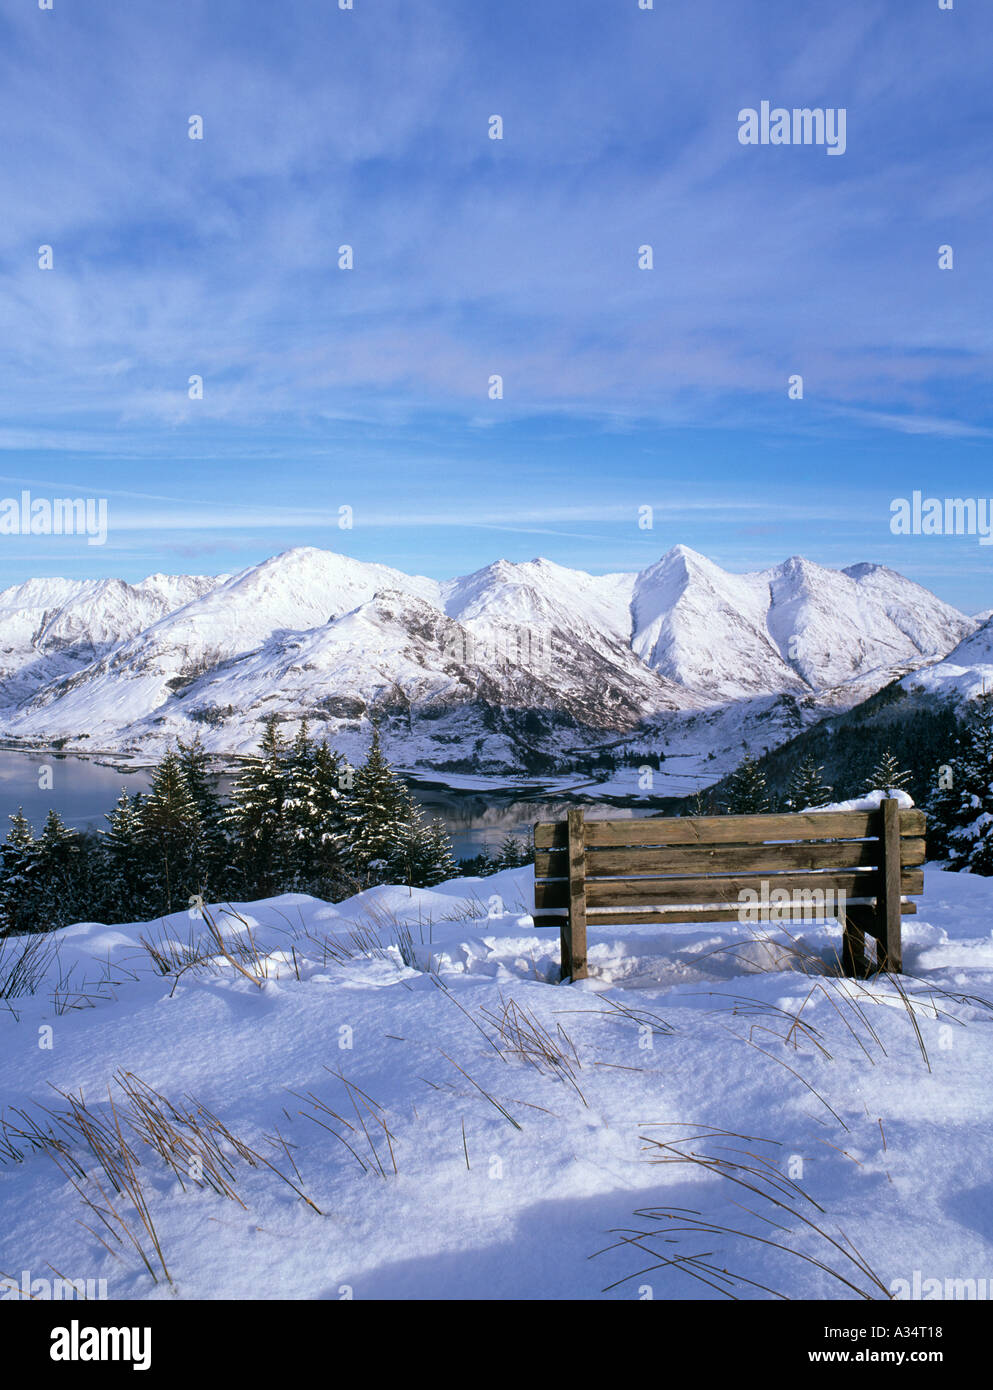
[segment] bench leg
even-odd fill
[[[570,978],[574,981],[587,978],[587,941],[585,887],[585,836],[584,813],[582,807],[570,809],[568,813],[568,843],[569,911],[567,930],[568,935],[562,934],[561,979]]]
[[[875,927],[878,969],[897,974],[902,973],[901,886],[900,808],[895,798],[883,800],[880,813],[882,819],[881,836],[883,850],[882,885],[878,899]]]
[[[571,931],[568,918],[562,920],[560,928],[560,981],[568,978],[572,975],[571,956]]]

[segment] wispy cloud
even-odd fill
[[[6,6],[0,20],[0,113],[5,137],[0,234],[0,444],[11,479],[109,497],[121,547],[141,531],[152,546],[199,544],[187,532],[326,543],[347,503],[363,528],[415,557],[419,530],[503,528],[508,538],[542,535],[567,559],[644,503],[660,507],[659,528],[683,527],[700,548],[724,542],[733,521],[781,525],[788,550],[835,543],[816,526],[859,537],[859,489],[899,490],[908,473],[956,476],[956,492],[979,489],[980,447],[992,435],[989,236],[993,199],[988,143],[993,33],[978,6],[922,16],[894,0],[825,8],[775,0],[703,0],[647,10],[566,0],[506,0],[499,6],[378,0],[344,13],[331,4],[132,0],[125,6]],[[848,152],[838,160],[812,148],[742,148],[737,139],[738,109],[763,101],[848,109]],[[938,270],[938,246],[954,244],[955,270]],[[504,140],[487,138],[492,113],[504,117]],[[804,377],[803,401],[786,396],[792,374]],[[204,140],[187,139],[192,114],[203,116]],[[654,269],[638,269],[638,247],[653,247]],[[354,270],[338,269],[343,244],[354,248]],[[39,247],[52,247],[53,269],[38,269]],[[632,554],[649,543],[630,520]],[[203,399],[190,399],[190,377],[203,378]]]

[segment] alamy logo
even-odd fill
[[[770,101],[762,101],[759,108],[742,108],[738,114],[739,129],[738,138],[741,145],[826,145],[828,155],[843,155],[847,147],[847,108],[772,108]]]
[[[477,629],[451,628],[446,635],[442,650],[445,659],[464,665],[472,665],[490,669],[506,665],[519,667],[532,672],[549,673],[552,667],[553,643],[551,631],[546,628],[510,624],[481,627]]]
[[[55,1327],[51,1333],[50,1358],[54,1361],[131,1361],[134,1370],[142,1371],[151,1368],[151,1327],[110,1327],[82,1326],[74,1319],[68,1326]]]
[[[0,1277],[0,1300],[32,1300],[53,1301],[82,1299],[95,1300],[107,1300],[107,1279],[69,1279],[62,1277],[52,1280],[44,1277],[32,1278],[30,1271],[24,1270],[19,1284],[11,1277]]]
[[[33,498],[28,490],[23,490],[18,498],[0,498],[0,535],[87,535],[89,545],[102,545],[106,542],[108,530],[108,504],[106,498]]]
[[[925,498],[920,491],[915,491],[910,499],[898,498],[891,501],[890,531],[896,535],[976,535],[981,545],[993,545],[993,498]]]
[[[740,890],[739,897],[738,921],[744,925],[761,921],[791,920],[798,917],[807,920],[835,919],[844,921],[847,900],[845,891],[819,888],[787,890],[775,887],[773,881],[762,879],[757,889],[748,888]]]
[[[911,1279],[899,1278],[893,1280],[890,1285],[890,1293],[895,1300],[929,1301],[933,1300],[962,1301],[989,1301],[993,1296],[993,1279],[981,1278],[924,1278],[921,1270],[914,1270]]]

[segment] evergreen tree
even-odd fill
[[[442,821],[436,818],[427,824],[418,808],[414,807],[412,819],[408,823],[405,839],[399,854],[393,860],[404,872],[404,880],[417,887],[430,887],[458,876],[458,867],[453,857],[451,842]]]
[[[172,912],[187,908],[191,896],[201,892],[205,886],[201,875],[203,832],[198,810],[178,756],[171,748],[163,758],[153,778],[151,787],[140,808],[140,841],[144,847],[147,865],[155,883],[158,903],[156,911]]]
[[[342,890],[344,848],[346,837],[346,812],[353,776],[352,769],[340,759],[324,740],[313,751],[313,802],[316,818],[316,840],[314,850],[314,891],[316,895],[334,899]]]
[[[211,898],[226,898],[230,884],[229,857],[230,849],[224,827],[224,807],[211,782],[209,770],[209,760],[198,731],[191,745],[177,740],[179,762],[197,812],[198,827],[192,848],[194,877],[199,881],[201,891]]]
[[[321,896],[333,896],[341,889],[343,847],[345,840],[345,799],[341,784],[347,780],[337,754],[332,751],[325,740],[319,745],[312,745],[305,720],[291,749],[286,768],[285,820],[291,843],[286,885]]]
[[[493,863],[493,871],[509,868],[522,867],[533,862],[533,853],[526,841],[507,833],[500,845]]]
[[[320,811],[317,805],[315,751],[310,740],[307,720],[303,720],[285,764],[284,820],[289,843],[285,874],[286,885],[300,891],[309,891],[317,875],[317,848],[320,831]]]
[[[133,798],[123,789],[113,810],[105,816],[109,826],[102,838],[102,876],[99,894],[100,918],[115,922],[143,920],[154,913],[159,894],[154,891],[149,863],[148,847],[142,832],[142,795],[137,793]]]
[[[725,807],[726,813],[739,815],[767,813],[771,808],[770,798],[764,774],[756,761],[747,752],[741,764],[728,780]]]
[[[34,892],[35,930],[50,931],[75,922],[86,916],[86,904],[82,890],[87,878],[85,857],[79,833],[66,827],[55,808],[49,810],[41,835],[35,845]]]
[[[876,790],[883,790],[889,794],[896,790],[905,790],[913,775],[908,770],[903,770],[889,748],[887,746],[872,772],[863,784],[862,793],[864,795]]]
[[[223,821],[234,842],[234,852],[241,892],[250,897],[268,897],[280,892],[292,860],[294,843],[285,806],[287,791],[286,748],[278,732],[276,716],[266,719],[259,756],[251,758],[232,789],[230,807]]]
[[[464,877],[486,877],[497,871],[497,865],[485,850],[479,854],[473,857],[459,860],[457,864],[458,875]]]
[[[30,825],[20,807],[17,812],[8,817],[11,823],[6,839],[0,851],[0,934],[19,935],[36,930],[37,854],[37,843]]]
[[[832,799],[833,788],[825,783],[822,776],[824,769],[816,764],[809,755],[800,762],[791,775],[786,794],[786,805],[789,810],[795,812],[810,808],[815,808],[829,804]]]
[[[382,753],[378,725],[374,723],[370,749],[366,760],[355,773],[346,821],[348,838],[347,864],[362,883],[398,881],[411,882],[416,837],[410,832],[416,813],[409,792],[387,763]]]
[[[957,742],[955,755],[949,760],[950,784],[940,789],[929,805],[934,832],[929,828],[929,840],[948,856],[949,868],[985,875],[993,875],[993,692],[985,692],[970,704]]]

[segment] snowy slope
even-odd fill
[[[836,572],[796,556],[773,569],[755,574],[731,575],[686,546],[679,546],[637,577],[632,604],[635,650],[646,662],[682,684],[731,699],[773,692],[822,692],[855,682],[861,691],[877,672],[885,673],[875,688],[892,678],[891,670],[943,654],[976,626],[974,622],[919,586],[880,565],[860,565]]]
[[[921,1280],[993,1279],[989,1138],[993,1118],[993,881],[928,869],[920,916],[905,921],[904,981],[844,981],[827,973],[840,941],[835,924],[811,922],[784,933],[731,925],[590,928],[590,980],[578,987],[557,985],[558,932],[531,926],[531,872],[520,870],[418,890],[379,887],[334,907],[296,894],[215,913],[234,967],[207,938],[205,923],[182,914],[143,926],[77,925],[42,939],[36,993],[14,997],[0,1013],[0,1299],[13,1299],[22,1280],[103,1279],[110,1299],[606,1299],[845,1299],[897,1297]],[[129,1198],[115,1194],[93,1152],[62,1121],[72,1093],[94,1117],[113,1126],[108,1087],[160,1245],[161,1262]],[[189,1145],[173,1170],[140,1134],[122,1084],[155,1088],[161,1113]],[[209,1155],[212,1136],[226,1162],[227,1193],[192,1179],[188,1153]],[[158,974],[140,938],[176,949],[173,972]],[[98,1182],[150,1258],[151,1275],[100,1197]],[[33,1120],[68,1146],[51,1154],[22,1136]],[[648,1232],[641,1250],[619,1240],[616,1230]],[[685,1160],[690,1153],[722,1160],[723,1170]],[[115,1239],[84,1199],[105,1209]],[[684,1262],[707,1251],[708,1268]],[[200,965],[180,966],[201,945]],[[8,962],[23,943],[5,943]]]
[[[0,702],[14,701],[29,697],[48,681],[85,666],[128,639],[139,635],[163,616],[211,592],[222,580],[198,576],[168,576],[155,574],[133,586],[117,578],[99,581],[33,580],[0,592]]]
[[[595,576],[540,559],[529,562],[516,564],[502,560],[442,586],[446,613],[460,621],[497,624],[508,623],[562,622],[563,615],[569,615],[573,623],[627,644],[631,640],[631,597],[636,575]]]
[[[975,623],[902,577],[875,565],[834,572],[797,558],[761,574],[732,575],[681,545],[639,575],[594,576],[540,559],[517,565],[501,560],[465,577],[441,583],[315,548],[298,548],[219,580],[153,576],[141,584],[32,581],[0,596],[0,733],[17,740],[86,739],[90,748],[159,751],[176,736],[190,738],[198,729],[211,750],[238,754],[255,747],[264,715],[320,720],[347,743],[376,709],[390,725],[385,732],[391,758],[434,769],[485,754],[494,772],[533,770],[677,715],[789,697],[844,709],[930,658],[941,657],[974,630]]]
[[[805,689],[804,682],[782,661],[766,625],[770,604],[767,584],[763,575],[731,575],[686,546],[678,546],[637,577],[631,602],[634,623],[633,648],[647,664],[689,687],[708,691],[715,701],[774,691]]]
[[[967,637],[941,661],[924,668],[905,678],[903,683],[908,689],[941,698],[956,700],[973,698],[984,690],[993,690],[993,617],[977,631]]]

